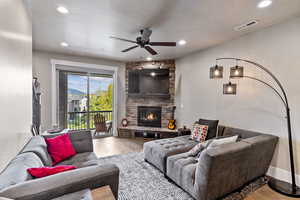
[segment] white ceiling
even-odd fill
[[[33,37],[34,49],[50,51],[61,53],[113,59],[123,61],[129,61],[142,60],[150,55],[143,49],[137,48],[127,53],[121,53],[122,50],[133,45],[132,44],[120,41],[110,39],[109,36],[116,36],[134,40],[138,36],[140,28],[150,27],[153,31],[151,41],[177,41],[184,38],[187,42],[186,46],[168,47],[154,47],[159,53],[154,59],[176,58],[198,50],[203,49],[260,29],[296,16],[300,15],[300,0],[273,0],[273,4],[269,8],[257,9],[257,3],[261,0],[26,0],[28,7],[32,10],[33,28]],[[242,32],[233,31],[233,27],[253,19],[261,21],[258,25]],[[56,11],[56,6],[64,6],[68,8],[71,13],[67,15],[62,15]],[[59,46],[62,41],[67,42],[70,46],[66,48]]]

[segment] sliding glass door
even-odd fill
[[[60,124],[64,124],[64,128],[75,130],[94,129],[95,125],[94,120],[96,115],[104,120],[108,127],[107,132],[110,126],[112,128],[113,96],[113,79],[112,75],[96,74],[83,73],[75,72],[70,72],[64,71],[64,76],[59,76],[65,78],[65,80],[60,81],[59,86],[60,92],[59,96],[60,100],[59,113],[64,113],[60,115],[61,120]]]

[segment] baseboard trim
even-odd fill
[[[291,183],[291,176],[289,171],[282,169],[271,166],[270,166],[268,171],[267,174],[269,176],[273,177],[277,179]],[[299,187],[300,185],[300,175],[296,175],[296,183]]]

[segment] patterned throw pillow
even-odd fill
[[[207,125],[203,125],[196,123],[195,123],[192,130],[191,135],[191,139],[195,140],[199,142],[204,142],[207,136],[208,131],[208,127]]]

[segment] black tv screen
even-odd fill
[[[141,70],[130,70],[128,73],[128,93],[132,95],[169,95],[169,69],[143,69]]]

